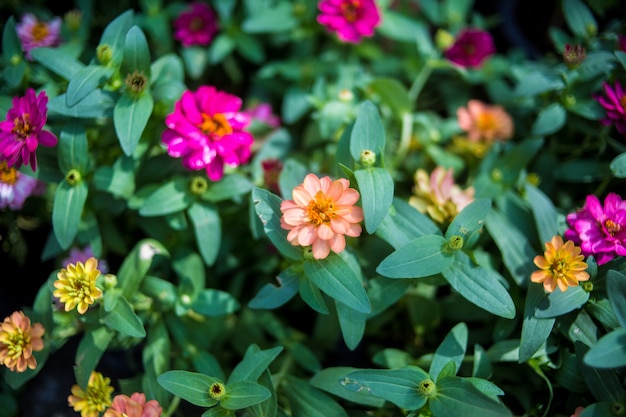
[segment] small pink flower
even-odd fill
[[[594,99],[599,102],[606,111],[606,118],[599,121],[604,125],[609,125],[614,124],[619,133],[626,136],[626,95],[619,81],[616,81],[613,89],[608,83],[604,82],[603,85],[606,97],[599,95],[594,95]]]
[[[105,412],[103,417],[160,417],[162,413],[162,408],[156,400],[151,400],[146,402],[146,398],[145,394],[136,392],[129,397],[126,395],[121,394],[114,397],[111,407],[107,410]]]
[[[280,174],[283,168],[283,164],[281,160],[277,159],[266,159],[261,162],[261,166],[263,171],[264,183],[266,188],[276,194],[280,193],[279,180]]]
[[[302,184],[294,188],[292,194],[294,200],[286,200],[281,203],[281,227],[289,231],[287,239],[293,246],[312,246],[312,253],[315,259],[323,259],[327,257],[331,250],[336,253],[342,252],[346,247],[345,235],[353,237],[360,236],[362,229],[359,223],[363,220],[363,213],[362,208],[355,205],[360,196],[358,191],[349,187],[349,180],[342,178],[333,181],[327,176],[320,178],[310,172],[305,178]]]
[[[187,47],[196,45],[201,46],[206,46],[210,44],[213,38],[219,29],[217,16],[211,8],[206,3],[198,2],[194,2],[189,5],[190,7],[185,10],[177,17],[173,23],[174,29],[174,38],[182,43],[183,46]]]
[[[477,142],[483,140],[490,142],[497,140],[503,141],[512,137],[514,128],[513,121],[511,117],[502,106],[496,105],[489,105],[477,100],[468,100],[467,108],[461,107],[457,110],[457,117],[459,126],[468,133],[468,139],[473,142]]]
[[[240,111],[242,101],[239,97],[217,90],[212,86],[200,86],[196,92],[185,91],[180,100],[176,102],[174,112],[166,116],[165,123],[168,129],[162,134],[162,140],[167,147],[168,154],[173,157],[182,158],[183,166],[192,170],[205,169],[209,179],[216,181],[222,178],[224,171],[224,165],[236,167],[247,162],[251,155],[251,147],[254,141],[253,136],[244,130],[250,124],[250,116]]]
[[[570,416],[572,417],[580,417],[580,416],[584,410],[584,409],[585,408],[580,406],[576,408],[574,414]]]
[[[27,13],[22,16],[21,22],[16,25],[16,31],[26,57],[28,60],[32,60],[31,50],[38,47],[49,47],[58,46],[60,42],[60,32],[62,20],[59,16],[46,23],[38,20],[36,16],[30,13]]]
[[[43,129],[47,119],[47,106],[48,98],[45,91],[41,91],[37,97],[34,89],[28,88],[24,97],[13,97],[13,106],[7,113],[5,121],[0,122],[0,159],[6,160],[9,166],[20,168],[23,164],[31,166],[32,170],[36,171],[36,150],[39,144],[50,147],[56,145],[58,141],[57,137],[52,133]]]
[[[29,196],[37,194],[41,186],[45,186],[45,184],[37,179],[22,173],[13,167],[9,167],[6,161],[0,161],[0,209],[8,208],[12,210],[21,210],[25,201]]]
[[[344,42],[355,43],[359,43],[362,37],[369,37],[373,36],[375,27],[379,25],[381,18],[378,9],[374,0],[322,0],[318,3],[318,7],[321,13],[317,18],[318,23],[325,26],[330,30],[336,32],[339,39]]]
[[[252,120],[262,123],[272,128],[277,128],[281,126],[281,121],[279,117],[273,113],[273,110],[271,105],[267,103],[259,103],[244,111],[249,115]]]
[[[478,68],[484,60],[495,53],[496,51],[492,36],[489,32],[477,29],[465,29],[459,33],[453,45],[444,52],[445,57],[452,62],[462,67]]]
[[[82,250],[76,247],[71,248],[68,257],[64,258],[61,262],[61,268],[67,268],[68,264],[75,264],[78,262],[86,263],[89,258],[95,258],[95,256],[91,246],[85,246]],[[108,265],[106,261],[98,258],[98,268],[102,274],[108,274]]]

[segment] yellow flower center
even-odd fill
[[[23,113],[21,118],[17,117],[14,120],[14,127],[13,125],[12,133],[16,134],[20,139],[24,140],[30,135],[32,128],[30,121],[30,115],[27,113]]]
[[[552,264],[551,268],[555,277],[560,279],[565,278],[565,277],[569,271],[569,262],[566,260],[557,257]]]
[[[34,40],[39,41],[45,39],[49,32],[47,23],[42,22],[38,22],[33,26],[31,34],[33,36]]]
[[[616,223],[613,221],[609,219],[607,219],[604,224],[605,227],[608,233],[612,236],[621,231],[621,225]]]
[[[306,213],[309,221],[317,226],[319,226],[324,223],[329,223],[336,215],[334,211],[334,201],[326,197],[325,193],[321,191],[318,191],[314,198],[309,203],[306,209]]]
[[[223,136],[230,134],[234,131],[224,115],[220,113],[211,116],[204,113],[203,112],[202,117],[203,121],[199,127],[205,134],[211,136],[213,140],[219,139]]]
[[[481,132],[493,131],[498,127],[498,123],[494,115],[488,112],[482,112],[478,117],[477,122],[477,126]]]
[[[361,14],[361,4],[360,0],[347,0],[340,5],[340,9],[343,16],[349,23],[353,23],[358,20]]]
[[[16,330],[11,333],[8,333],[6,340],[2,343],[7,346],[8,350],[8,356],[16,360],[23,355],[22,353],[30,343],[30,334],[24,333],[21,328],[17,328]]]
[[[14,185],[17,180],[19,173],[16,169],[12,167],[8,167],[8,164],[5,160],[0,163],[0,183],[4,183],[10,185]]]

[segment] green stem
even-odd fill
[[[434,67],[427,61],[421,69],[417,75],[411,86],[408,94],[410,99],[411,103],[415,103],[420,93],[426,82],[432,73]]]
[[[287,374],[293,362],[293,358],[291,354],[287,354],[287,355],[278,372],[273,375],[273,384],[275,391],[281,383],[284,378]]]
[[[402,116],[401,137],[399,146],[396,153],[396,157],[394,163],[395,168],[400,165],[402,159],[407,155],[410,145],[412,134],[413,122],[412,113],[403,113]]]
[[[162,415],[162,417],[168,417],[172,415],[176,410],[177,409],[180,402],[181,398],[177,396],[174,396],[168,408]]]

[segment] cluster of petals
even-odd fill
[[[111,404],[111,397],[114,389],[110,384],[110,378],[104,376],[100,373],[96,371],[91,372],[86,389],[81,388],[78,384],[74,384],[71,389],[71,395],[68,396],[68,405],[76,411],[81,413],[81,417],[99,417],[101,412],[105,411]]]
[[[45,183],[37,179],[24,174],[19,171],[14,167],[9,167],[7,161],[0,161],[0,209],[20,210],[23,206],[25,201],[29,196],[34,195],[41,194],[45,188]]]
[[[218,19],[215,13],[206,3],[200,2],[193,2],[183,11],[179,15],[173,22],[174,32],[174,38],[179,41],[184,47],[195,46],[206,46],[210,44],[219,29]]]
[[[349,187],[349,180],[342,178],[333,181],[327,176],[320,178],[310,172],[305,178],[303,183],[294,188],[292,194],[293,200],[286,200],[281,203],[281,227],[289,231],[287,239],[292,245],[305,247],[312,246],[313,257],[317,259],[324,259],[329,255],[331,250],[336,253],[342,252],[346,246],[345,236],[356,237],[360,236],[362,229],[360,223],[363,219],[363,212],[361,207],[355,206],[360,197],[359,191]]]
[[[604,125],[608,126],[613,124],[621,135],[626,136],[626,95],[619,81],[616,81],[613,87],[606,82],[603,83],[603,85],[605,96],[599,95],[601,94],[594,95],[594,99],[606,110],[606,117],[600,121]]]
[[[513,135],[514,131],[514,124],[512,118],[502,106],[498,105],[490,105],[476,99],[468,100],[467,107],[459,107],[457,110],[457,121],[461,129],[467,133],[468,140],[473,142],[484,141],[489,143],[496,140],[503,141],[510,139]]]
[[[106,410],[103,417],[160,417],[162,413],[162,408],[156,400],[146,401],[146,397],[144,393],[135,392],[130,397],[126,395],[122,394],[115,396],[110,409]]]
[[[409,200],[409,204],[416,208],[422,213],[427,213],[431,218],[439,223],[444,224],[450,221],[466,206],[474,200],[474,187],[469,187],[464,190],[459,187],[455,182],[454,177],[454,172],[452,168],[446,169],[438,165],[429,175],[424,169],[419,169],[415,172],[414,177],[415,185],[413,189],[413,194]]]
[[[626,256],[626,201],[615,193],[609,193],[604,200],[604,204],[594,195],[588,195],[583,208],[567,215],[566,219],[569,227],[563,236],[580,245],[582,252],[585,256],[593,255],[599,265],[605,264],[617,256]]]
[[[43,129],[47,119],[47,106],[48,98],[45,91],[41,91],[37,96],[34,89],[28,88],[24,96],[13,98],[12,107],[7,113],[5,121],[0,121],[0,160],[6,160],[9,166],[20,168],[23,164],[31,166],[32,170],[36,170],[36,151],[39,144],[50,147],[56,145],[58,141],[57,137],[51,132]]]
[[[88,310],[89,306],[95,303],[95,300],[101,298],[103,294],[101,289],[96,286],[96,281],[102,272],[98,268],[98,259],[91,257],[85,263],[79,262],[75,264],[69,264],[57,273],[57,279],[53,284],[55,289],[53,293],[65,307],[65,311],[70,311],[76,307],[79,314],[83,314]]]
[[[539,255],[534,258],[534,263],[539,269],[531,274],[531,281],[537,283],[542,283],[546,292],[552,292],[558,287],[563,293],[571,286],[577,286],[580,281],[585,281],[589,280],[589,275],[586,271],[588,266],[584,261],[584,255],[581,254],[581,248],[575,245],[573,241],[569,240],[564,243],[563,239],[557,235],[552,238],[550,242],[545,243],[546,250],[543,257]]]
[[[60,17],[55,17],[49,22],[39,21],[35,15],[31,13],[25,13],[22,17],[21,21],[16,25],[16,31],[24,52],[27,59],[32,60],[31,50],[40,47],[54,47],[59,45],[61,40],[60,33],[62,21]]]
[[[37,365],[33,352],[41,351],[44,347],[42,337],[45,331],[44,327],[39,323],[31,324],[30,318],[25,315],[22,311],[15,311],[0,324],[0,364],[6,366],[10,371],[19,372],[23,372],[27,369],[35,369]]]
[[[359,43],[363,37],[370,37],[374,35],[375,28],[380,24],[381,20],[380,13],[374,0],[322,0],[318,3],[318,7],[321,13],[317,16],[317,21],[331,31],[335,32],[341,41],[351,43]]]
[[[480,67],[485,59],[495,54],[496,50],[492,35],[489,32],[478,29],[467,28],[461,31],[457,36],[453,44],[449,48],[444,51],[444,55],[448,60],[457,65],[464,68],[476,68]]]
[[[176,102],[174,112],[168,115],[164,121],[167,127],[162,136],[162,141],[167,147],[167,151],[170,156],[182,159],[183,166],[191,170],[205,170],[209,179],[216,181],[223,177],[225,165],[235,167],[245,163],[250,159],[254,138],[250,133],[244,130],[250,123],[250,116],[240,110],[242,105],[242,100],[238,97],[219,90],[212,86],[201,86],[195,92],[185,91],[180,100]]]

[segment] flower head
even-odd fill
[[[32,60],[30,52],[32,49],[40,47],[49,47],[58,46],[60,42],[60,32],[62,21],[60,17],[56,17],[49,22],[39,21],[36,16],[31,13],[25,13],[22,17],[21,22],[16,25],[16,31],[24,52],[27,59]]]
[[[626,95],[619,81],[616,81],[614,87],[611,87],[608,83],[604,82],[603,85],[606,96],[598,95],[594,95],[593,97],[606,111],[606,117],[600,121],[603,125],[609,125],[614,124],[619,133],[626,137]]]
[[[52,133],[43,129],[47,119],[47,106],[48,98],[45,91],[41,91],[36,97],[34,89],[28,87],[24,97],[13,97],[13,107],[7,112],[6,120],[0,122],[0,159],[6,160],[9,166],[20,168],[22,164],[31,165],[32,171],[36,170],[36,150],[39,144],[46,146],[55,146],[59,139]]]
[[[61,303],[65,303],[65,311],[69,311],[78,305],[78,310],[79,314],[84,314],[87,310],[98,298],[102,297],[102,290],[96,286],[96,280],[99,276],[101,272],[97,269],[98,265],[98,261],[93,257],[88,259],[85,263],[79,262],[75,264],[70,264],[58,272],[57,279],[53,284],[56,289],[53,293],[54,296],[59,298]]]
[[[242,100],[236,96],[217,90],[211,86],[201,86],[196,92],[186,91],[176,104],[174,112],[166,116],[165,123],[168,128],[162,135],[162,140],[167,146],[169,156],[182,158],[183,166],[192,170],[205,169],[208,177],[214,181],[221,179],[224,171],[224,165],[237,166],[247,162],[251,155],[251,147],[254,140],[251,134],[243,130],[250,122],[250,116],[240,111]]]
[[[214,36],[219,29],[217,16],[211,8],[206,3],[200,2],[194,2],[177,17],[173,23],[174,29],[174,38],[182,43],[183,46],[187,47],[196,45],[201,46],[206,46],[210,44]]]
[[[73,407],[74,411],[81,413],[81,417],[99,417],[100,413],[111,405],[111,396],[114,390],[110,385],[110,378],[104,376],[100,373],[96,371],[92,371],[85,391],[77,384],[73,385],[71,389],[72,394],[68,396],[68,400],[69,406]]]
[[[565,44],[563,55],[564,63],[570,68],[575,68],[581,64],[585,60],[586,56],[586,49],[581,45],[577,45],[573,46],[569,44]]]
[[[580,281],[585,281],[589,280],[589,275],[586,271],[588,265],[583,260],[585,255],[581,255],[581,248],[574,245],[574,242],[569,240],[564,243],[562,238],[557,235],[552,238],[550,242],[545,242],[546,250],[543,257],[539,255],[534,258],[534,264],[541,269],[531,273],[531,281],[537,283],[543,283],[545,290],[549,292],[554,291],[557,287],[563,292],[567,290],[569,286],[577,286]]]
[[[427,213],[432,219],[442,224],[449,222],[466,206],[474,200],[474,191],[473,186],[463,190],[454,182],[453,169],[451,168],[447,170],[440,166],[431,171],[430,177],[424,169],[418,169],[414,175],[415,185],[413,189],[414,195],[410,197],[409,204],[423,213]]]
[[[39,192],[40,187],[46,185],[37,179],[24,174],[13,167],[9,167],[6,161],[0,161],[0,209],[7,208],[14,210],[18,210],[22,208],[25,201],[28,197]]]
[[[465,29],[459,33],[453,45],[444,52],[445,57],[452,62],[462,67],[478,68],[484,60],[495,53],[496,51],[492,36],[489,32],[477,29]]]
[[[251,120],[264,124],[272,128],[276,128],[280,127],[281,121],[279,117],[273,113],[272,106],[268,103],[261,102],[247,109],[244,113],[250,116]]]
[[[593,255],[599,265],[605,264],[617,256],[626,256],[626,203],[618,194],[610,193],[606,196],[603,206],[595,195],[588,195],[583,208],[567,215],[566,219],[569,227],[564,236],[580,245],[584,256]]]
[[[468,100],[467,108],[463,107],[457,108],[457,118],[459,126],[466,132],[469,140],[473,142],[477,142],[483,140],[489,142],[496,140],[504,141],[512,137],[514,129],[513,121],[511,117],[502,106],[496,105],[489,105],[478,100]]]
[[[85,264],[89,258],[95,257],[93,250],[90,246],[85,246],[82,250],[76,247],[72,247],[69,252],[68,257],[64,258],[61,262],[62,267],[66,268],[70,264],[76,264],[79,262]],[[98,260],[98,268],[101,274],[106,274],[108,271],[108,266],[106,260]]]
[[[33,351],[40,351],[45,347],[42,338],[45,331],[43,327],[39,322],[32,325],[30,319],[21,311],[16,311],[4,319],[0,326],[0,364],[4,365],[11,371],[24,372],[27,368],[31,369],[35,369],[37,365],[36,359],[33,355]]]
[[[146,402],[146,396],[142,393],[135,392],[129,397],[126,395],[118,395],[114,397],[111,408],[110,408],[104,413],[104,417],[160,417],[162,413],[162,408],[156,400],[151,400]]]
[[[288,231],[287,239],[293,246],[312,246],[312,252],[315,259],[323,259],[327,257],[331,250],[336,253],[342,252],[346,245],[345,236],[358,237],[362,230],[359,223],[363,220],[363,209],[355,205],[360,196],[358,191],[349,187],[349,181],[343,178],[333,181],[327,176],[320,178],[310,172],[305,178],[302,184],[294,188],[292,194],[294,200],[286,200],[281,203],[281,226]]]
[[[318,23],[325,26],[330,30],[336,32],[339,39],[344,42],[355,43],[359,43],[362,37],[369,37],[373,36],[375,27],[379,25],[381,18],[376,4],[374,0],[322,0],[318,2],[318,7],[321,13],[317,18]]]

